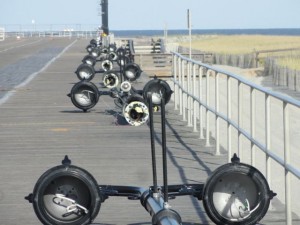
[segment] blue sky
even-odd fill
[[[249,28],[300,28],[300,0],[193,0],[153,0],[149,1],[143,0],[109,0],[109,26],[111,30],[127,30],[158,29],[187,29],[187,9],[191,9],[193,29],[216,29]],[[43,24],[78,24],[82,25],[97,24],[101,25],[101,18],[99,15],[99,0],[2,0],[0,4],[1,11],[0,16],[0,27],[7,24],[30,25],[33,19],[37,27]]]

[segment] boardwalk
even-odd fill
[[[95,177],[99,184],[128,185],[147,187],[151,184],[152,179],[151,174],[150,136],[148,126],[134,127],[120,124],[118,119],[113,101],[109,96],[101,97],[95,108],[87,113],[83,113],[74,107],[67,95],[74,83],[78,81],[74,72],[85,54],[86,40],[59,39],[55,40],[38,40],[34,43],[28,40],[12,45],[8,43],[0,48],[0,69],[7,69],[7,65],[26,65],[22,61],[41,53],[43,49],[49,55],[49,48],[58,50],[53,54],[58,54],[67,46],[70,47],[46,68],[42,68],[46,63],[39,57],[43,65],[40,69],[34,65],[35,69],[43,71],[32,76],[32,80],[24,85],[14,89],[10,86],[1,86],[0,92],[6,92],[10,90],[12,94],[8,99],[2,100],[0,107],[0,225],[40,225],[31,205],[23,198],[32,191],[35,183],[41,174],[52,167],[60,164],[64,156],[68,154],[73,164],[88,170]],[[170,103],[167,107],[167,139],[169,171],[169,184],[192,183],[205,182],[208,175],[215,169],[226,162],[227,155],[215,156],[213,148],[204,148],[204,142],[182,122]],[[136,225],[151,224],[151,217],[141,205],[139,201],[131,201],[125,198],[110,198],[102,205],[99,215],[93,223],[99,225]],[[212,224],[205,214],[201,202],[189,197],[179,197],[171,202],[172,208],[180,213],[185,225]],[[261,224],[274,225],[284,224],[283,213],[270,211]],[[155,114],[155,124],[157,144],[156,149],[160,151],[160,117]],[[133,86],[140,87],[149,79],[144,72],[142,78]],[[100,79],[98,75],[93,82],[99,83]],[[30,62],[28,67],[33,66],[35,61]],[[157,162],[161,162],[161,157],[159,153]],[[162,184],[162,176],[159,176],[159,183]],[[16,78],[17,73],[10,76]],[[14,66],[8,69],[13,70]]]

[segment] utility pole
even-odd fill
[[[191,36],[192,30],[191,17],[191,13],[189,9],[187,11],[187,20],[188,24],[189,36],[189,57],[191,60],[192,56],[192,34]]]
[[[101,0],[101,5],[102,23],[102,27],[101,27],[105,35],[109,35],[108,18],[108,0]]]

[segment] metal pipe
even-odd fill
[[[204,183],[200,183],[198,184],[186,184],[172,185],[168,185],[168,194],[170,198],[173,198],[177,196],[185,196],[189,195],[194,197],[198,199],[198,200],[202,200],[202,194],[204,186]],[[162,186],[160,190],[163,194],[165,191],[164,186],[163,188]],[[150,189],[152,190],[152,186]]]
[[[151,145],[152,164],[153,179],[154,193],[156,193],[158,192],[157,183],[157,178],[156,161],[155,143],[154,138],[154,131],[153,114],[153,107],[152,98],[152,94],[149,93],[148,95],[149,105],[149,113],[150,127]]]
[[[141,199],[141,203],[150,214],[152,217],[152,224],[161,225],[181,225],[181,218],[179,214],[175,211],[170,209],[170,206],[164,202],[163,198],[162,198],[161,194],[158,193],[154,194],[149,191],[145,192],[144,192]]]
[[[266,94],[265,95],[265,141],[266,149],[268,152],[271,148],[271,119],[270,99],[270,95]],[[271,159],[269,155],[267,153],[266,156],[266,178],[269,184],[271,184]]]
[[[186,126],[191,127],[192,125],[192,121],[191,123],[192,118],[191,113],[192,115],[191,111],[192,109],[191,104],[191,100],[192,100],[191,96],[188,95],[187,98],[187,105],[188,115],[188,119],[187,117],[188,125]],[[188,69],[187,76],[187,88],[189,93],[193,92],[191,91],[191,85],[191,63],[188,63],[187,68]]]
[[[148,188],[132,186],[109,185],[98,185],[99,189],[102,195],[108,197],[127,197],[131,199],[132,200],[136,200],[140,199],[142,202],[144,198],[145,200],[145,195],[156,196],[161,195],[166,192],[165,191],[165,187],[158,187],[158,193],[154,193],[153,191],[154,187],[152,185]],[[186,184],[168,185],[167,188],[169,194],[168,195],[173,198],[177,196],[192,196],[198,199],[198,200],[202,200],[202,194],[204,187],[204,183],[198,183],[196,184]],[[151,195],[150,194],[151,191]]]
[[[101,0],[102,17],[102,27],[101,27],[104,33],[104,34],[109,35],[108,19],[108,0]]]
[[[242,162],[243,161],[243,157],[242,148],[243,150],[242,141],[242,136],[240,130],[241,128],[242,130],[242,120],[243,110],[242,103],[243,105],[242,92],[242,84],[239,80],[238,83],[238,116],[237,120],[239,129],[238,132],[238,156]]]
[[[228,162],[232,161],[231,160],[231,151],[232,145],[231,141],[232,131],[232,126],[229,120],[231,120],[232,115],[231,108],[232,101],[230,100],[232,99],[231,94],[231,77],[227,77],[227,119],[228,117],[227,126],[227,144],[228,158]]]
[[[209,147],[210,145],[210,126],[209,122],[210,118],[209,117],[209,111],[210,110],[206,109],[206,147]],[[210,74],[210,70],[208,70],[206,76],[206,104],[209,105],[210,103]]]
[[[197,132],[197,116],[196,109],[197,104],[196,100],[192,98],[193,104],[193,132]],[[196,64],[193,64],[193,95],[196,96]]]
[[[176,85],[174,85],[174,110],[178,110],[178,98],[179,100],[178,86]],[[173,60],[172,64],[173,62],[174,72],[173,70],[174,76],[174,80],[178,81],[177,80],[177,76],[178,78],[177,71],[178,71],[177,68],[177,59],[178,57],[174,55],[173,56]]]
[[[290,163],[290,145],[289,141],[290,137],[289,120],[289,109],[288,104],[284,103],[283,110],[283,116],[284,136],[284,161],[285,165],[291,164]],[[291,197],[291,173],[285,167],[285,200],[286,220],[286,224],[288,225],[292,225],[292,211],[291,204],[292,206]]]
[[[179,108],[180,110],[179,115],[183,115],[183,93],[181,88],[178,90],[180,90],[179,95],[180,100],[179,103]],[[183,74],[182,67],[183,61],[180,59],[178,60],[179,64],[178,62],[179,66],[178,68],[179,72],[179,84],[182,84],[183,78],[182,79]]]
[[[203,107],[201,103],[199,101],[199,131],[200,129],[199,133],[199,137],[200,139],[204,139],[203,128],[203,115],[202,110],[203,112]],[[202,80],[203,72],[203,68],[201,65],[199,68],[199,99],[202,99]]]
[[[215,154],[217,155],[220,155],[220,134],[219,130],[220,126],[220,119],[218,115],[216,113],[215,118],[216,116],[215,131],[216,146],[216,150]],[[217,113],[219,110],[219,97],[220,93],[219,88],[219,73],[216,73],[215,78],[215,106]]]
[[[167,158],[166,139],[166,132],[165,119],[166,121],[165,114],[165,100],[162,96],[161,101],[161,121],[162,139],[162,148],[163,166],[163,175],[164,191],[165,189],[164,196],[164,200],[167,204],[168,200],[168,185],[167,166]]]
[[[106,185],[105,185],[99,185],[99,189],[102,195],[108,197],[115,196],[122,197],[126,197],[133,200],[137,200],[141,198],[142,195],[147,189],[139,187],[127,186]]]
[[[256,121],[256,93],[254,88],[252,87],[251,86],[250,100],[250,104],[251,110],[250,108],[251,118],[251,125],[250,123],[251,129],[251,138],[255,139],[256,133],[255,125]],[[255,161],[256,155],[256,147],[252,141],[251,144],[251,165],[255,167],[256,163],[256,159]]]
[[[182,111],[183,121],[186,121],[186,103],[187,95],[188,94],[184,93],[182,95]],[[185,61],[182,61],[182,85],[185,90],[186,87],[185,80],[186,70]]]

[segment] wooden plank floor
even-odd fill
[[[14,94],[0,106],[0,225],[36,225],[40,223],[35,215],[31,204],[24,200],[24,196],[32,192],[35,182],[47,169],[60,164],[65,155],[69,155],[73,165],[79,166],[87,170],[95,177],[99,184],[118,185],[128,185],[146,187],[150,186],[152,181],[150,145],[150,135],[148,126],[133,127],[119,123],[113,100],[109,97],[101,97],[96,107],[86,114],[75,108],[67,96],[74,83],[78,81],[74,72],[85,54],[85,47],[88,40],[77,40],[63,55],[25,86],[14,90]],[[190,128],[182,121],[170,102],[166,112],[169,182],[170,184],[193,183],[204,182],[209,174],[215,169],[226,162],[227,155],[215,156],[213,148],[204,147],[204,141],[199,139],[197,133],[192,133]],[[131,201],[125,198],[110,198],[102,205],[99,215],[93,223],[99,225],[134,225],[151,224],[151,217],[141,205],[139,201]],[[185,225],[212,224],[205,214],[201,202],[189,197],[179,197],[171,202],[172,208],[180,213]],[[283,224],[283,213],[271,211],[261,223],[266,224]],[[155,125],[157,141],[156,147],[157,151],[161,152],[160,139],[160,120],[159,115],[155,115]],[[133,86],[141,87],[149,78],[145,75]],[[93,82],[100,83],[100,75]],[[161,173],[158,180],[162,185],[162,178]],[[74,40],[65,42],[66,46]],[[158,153],[158,162],[162,161]],[[158,164],[158,172],[162,166]]]

